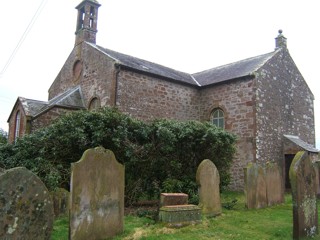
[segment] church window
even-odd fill
[[[14,140],[16,141],[18,138],[20,134],[20,127],[21,115],[19,110],[16,115],[15,122],[15,129]]]
[[[78,80],[81,74],[82,68],[82,64],[80,60],[78,60],[74,63],[73,70],[73,74],[74,80]]]
[[[211,120],[212,124],[216,125],[217,127],[224,128],[225,126],[225,119],[223,110],[219,108],[217,108],[213,110],[211,116]]]
[[[94,97],[90,102],[89,106],[89,110],[95,110],[99,108],[100,108],[100,100],[96,97]]]

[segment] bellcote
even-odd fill
[[[95,0],[84,0],[75,8],[78,10],[77,25],[75,34],[76,36],[75,42],[75,46],[85,41],[96,44],[96,41],[97,25],[98,9],[101,5]]]
[[[287,39],[283,36],[282,31],[283,30],[279,30],[278,33],[279,33],[277,37],[275,38],[276,42],[276,48],[275,48],[276,50],[280,48],[285,49],[287,48]]]

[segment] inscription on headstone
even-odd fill
[[[72,164],[70,202],[70,239],[76,240],[101,239],[110,238],[123,231],[124,205],[124,168],[116,159],[112,151],[106,150],[101,147],[85,151],[81,159],[76,163]]]
[[[22,240],[26,239],[37,240],[43,240],[50,239],[53,226],[54,213],[53,212],[53,206],[50,195],[46,187],[38,177],[30,171],[23,167],[19,167],[0,172],[0,239],[11,240]]]
[[[201,162],[197,170],[196,177],[196,181],[198,185],[199,193],[199,206],[202,210],[202,214],[209,216],[213,216],[220,215],[222,211],[219,186],[220,182],[220,178],[219,173],[216,167],[212,161],[206,159]]]
[[[301,239],[307,237],[314,237],[318,232],[318,213],[316,199],[316,176],[315,169],[307,152],[299,151],[295,156],[290,167],[289,176],[292,190],[293,212],[293,239]]]

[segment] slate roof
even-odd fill
[[[284,137],[285,137],[292,142],[303,149],[307,151],[316,153],[320,152],[318,149],[317,149],[312,145],[307,143],[302,140],[297,136],[291,135],[284,135]]]
[[[229,64],[217,67],[197,73],[193,74],[186,73],[175,70],[152,62],[127,55],[108,49],[99,46],[91,43],[86,43],[95,48],[108,56],[116,61],[120,65],[133,69],[147,73],[153,74],[171,79],[177,81],[197,86],[205,86],[213,84],[219,83],[233,79],[239,78],[252,75],[258,70],[270,59],[277,53],[277,51],[242,60]]]
[[[258,70],[270,59],[276,54],[276,51],[269,53],[250,58],[239,61],[229,64],[217,67],[197,73],[191,75],[199,82],[200,86],[204,86],[222,82],[229,80],[243,77],[252,75]]]
[[[119,65],[133,69],[143,72],[160,76],[181,82],[193,85],[197,85],[197,83],[190,74],[175,70],[152,62],[134,57],[101,47],[91,43],[86,43],[97,49],[108,56],[116,61]]]
[[[31,99],[20,97],[18,99],[21,103],[25,112],[26,116],[36,117],[37,116],[56,106],[67,108],[84,109],[85,107],[82,98],[81,88],[78,85],[77,87],[70,89],[65,92],[46,102],[44,101],[39,101]]]

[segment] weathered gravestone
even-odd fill
[[[268,206],[272,206],[278,204],[280,204],[284,202],[284,192],[282,186],[282,179],[281,172],[280,168],[278,164],[268,162],[265,168],[266,189],[267,200]]]
[[[23,240],[27,239],[36,240],[43,240],[50,239],[53,226],[54,213],[53,212],[53,207],[49,192],[43,183],[35,174],[23,167],[19,167],[0,172],[0,239],[11,240]]]
[[[97,239],[103,239],[115,236],[123,231],[124,224],[123,220],[124,216],[124,168],[116,159],[112,151],[106,150],[100,146],[98,148],[86,150],[79,162],[72,163],[70,200],[70,239],[78,240]]]
[[[246,207],[249,209],[255,209],[282,203],[284,202],[284,193],[282,189],[282,182],[281,171],[279,165],[274,163],[269,162],[264,166],[259,165],[256,163],[249,163],[247,167],[244,169],[245,183],[245,188],[244,188],[246,200]]]
[[[220,182],[220,178],[219,173],[216,167],[212,161],[207,159],[202,161],[198,167],[196,175],[196,181],[198,185],[199,193],[199,206],[202,210],[202,214],[209,216],[215,216],[220,215],[222,211],[219,186]]]
[[[318,213],[316,199],[316,176],[315,169],[307,152],[299,151],[295,156],[290,167],[289,174],[292,191],[293,211],[293,239],[301,239],[305,237],[314,237],[318,232]]]
[[[257,208],[262,208],[267,206],[267,198],[266,183],[264,169],[260,166],[259,165],[254,163],[250,163],[245,169],[244,171],[245,187],[244,189],[246,198],[246,206],[248,209]]]
[[[63,188],[59,188],[49,194],[53,197],[52,198],[54,209],[54,214],[56,218],[62,215],[64,215],[68,214],[69,206],[69,197],[70,193],[65,189]]]

